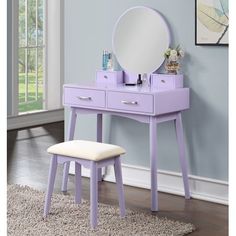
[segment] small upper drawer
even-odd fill
[[[182,88],[183,86],[183,75],[181,74],[174,75],[168,74],[152,74],[151,79],[151,86],[160,90],[167,90],[171,89]]]
[[[108,92],[107,100],[107,104],[108,108],[119,110],[131,111],[135,112],[135,111],[139,112],[148,113],[153,113],[153,104],[154,98],[153,100],[153,95],[145,94],[130,93],[118,92]]]
[[[83,89],[66,87],[64,89],[64,105],[84,106],[99,107],[105,107],[105,91],[96,90],[90,89]]]
[[[122,84],[123,82],[123,71],[106,71],[100,70],[102,71],[97,71],[96,78],[96,82],[99,84],[106,84],[113,85]]]

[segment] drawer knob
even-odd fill
[[[165,80],[161,80],[162,83],[165,83]]]
[[[128,101],[122,100],[121,103],[131,105],[137,105],[139,103],[136,101]]]
[[[103,76],[105,77],[103,78],[108,79],[108,76],[106,75]]]
[[[81,96],[76,97],[81,100],[87,100],[85,101],[92,100],[92,98],[91,97]]]

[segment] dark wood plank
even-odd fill
[[[49,146],[64,140],[64,122],[58,122],[45,125],[38,127],[34,127],[26,129],[9,131],[8,134],[8,183],[13,185],[13,183],[31,186],[37,189],[45,191],[47,183],[49,163],[49,156],[46,151]],[[156,214],[159,216],[186,222],[190,222],[197,226],[197,230],[190,235],[197,236],[224,236],[228,235],[228,207],[223,205],[197,200],[196,199],[186,200],[182,197],[163,193],[159,193],[159,201],[160,211],[157,213],[150,213],[150,191],[143,189],[127,186],[125,186],[126,207],[140,211],[147,212],[151,214]],[[99,201],[107,204],[118,205],[115,184],[103,181],[99,186]],[[89,200],[89,179],[83,177],[83,198]],[[62,175],[62,166],[59,166],[55,185],[55,192],[60,192],[61,179]],[[74,179],[71,175],[69,178],[68,191],[66,194],[74,194]]]

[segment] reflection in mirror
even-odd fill
[[[164,54],[165,50],[169,47],[170,39],[169,29],[165,21],[161,15],[156,11],[150,8],[139,6],[127,10],[123,15],[121,15],[116,24],[113,33],[112,43],[113,45],[113,50],[116,56],[119,63],[124,70],[130,73],[138,74],[151,73],[155,71],[160,67],[164,60]]]

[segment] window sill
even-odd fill
[[[39,125],[49,123],[61,121],[65,120],[64,119],[64,108],[59,109],[47,111],[46,110],[35,112],[26,113],[16,116],[8,116],[7,119],[7,130],[11,130],[16,129]]]

